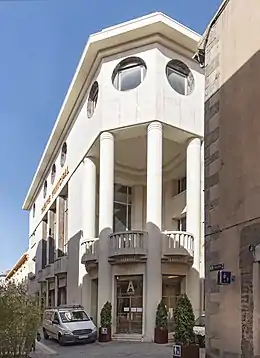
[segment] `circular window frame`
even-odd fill
[[[32,211],[33,219],[35,217],[36,207],[35,202],[33,205]]]
[[[63,168],[66,162],[67,156],[67,144],[65,141],[62,146],[60,157],[60,164],[62,168]]]
[[[54,184],[55,179],[56,175],[56,166],[55,162],[52,166],[51,173],[51,184]]]
[[[173,90],[180,95],[185,96],[185,97],[190,95],[193,93],[195,86],[195,81],[194,76],[191,70],[187,64],[182,61],[178,59],[172,59],[166,64],[165,71],[166,76],[168,83]],[[168,70],[169,68],[182,76],[186,78],[187,83],[185,93],[181,93],[177,88],[173,86],[172,82],[169,79]]]
[[[132,56],[124,59],[120,61],[114,69],[112,73],[111,79],[113,87],[118,91],[122,92],[126,92],[134,90],[140,86],[145,80],[147,72],[147,66],[145,62],[141,57],[136,56]],[[134,68],[135,64],[136,66],[140,65],[144,69],[140,83],[136,86],[135,87],[124,90],[120,89],[118,85],[115,84],[116,78],[120,72],[121,72],[127,68],[131,68],[131,63]]]
[[[87,104],[87,114],[88,118],[91,118],[93,115],[95,111],[97,104],[99,96],[99,85],[97,81],[95,81],[92,85],[89,94]]]
[[[46,179],[44,182],[43,190],[43,194],[44,200],[46,198],[47,194],[48,184]]]

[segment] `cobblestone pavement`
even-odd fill
[[[151,343],[127,342],[117,342],[101,343],[97,342],[93,344],[79,345],[73,345],[62,347],[57,344],[57,342],[51,340],[49,341],[43,341],[38,344],[35,354],[32,355],[33,358],[44,358],[57,355],[66,358],[120,358],[124,357],[139,358],[147,357],[152,358],[172,358],[172,344],[164,345],[159,345]],[[205,356],[202,351],[201,358]]]

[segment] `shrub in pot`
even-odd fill
[[[101,310],[100,317],[100,323],[101,325],[99,329],[99,341],[102,342],[107,342],[111,341],[111,335],[112,315],[112,307],[111,303],[107,301],[104,305]]]
[[[199,358],[199,347],[195,341],[195,335],[193,329],[195,322],[195,318],[190,300],[186,294],[183,294],[178,297],[176,307],[174,312],[175,330],[174,337],[175,345],[181,346],[181,358]],[[173,354],[173,358],[174,357],[178,356]]]
[[[164,344],[168,343],[168,316],[166,307],[162,300],[161,300],[157,307],[156,316],[155,328],[154,335],[154,342],[160,344]]]

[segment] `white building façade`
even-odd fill
[[[36,292],[46,297],[48,306],[64,303],[81,303],[98,324],[100,311],[106,300],[112,303],[113,326],[111,331],[116,339],[126,335],[149,341],[153,339],[157,303],[163,298],[169,313],[169,327],[178,294],[187,292],[192,302],[196,317],[203,309],[204,248],[203,217],[203,122],[204,76],[198,64],[191,60],[201,36],[159,12],[103,30],[90,36],[42,157],[26,197],[23,208],[30,211],[30,236],[29,259],[31,263],[30,283]]]

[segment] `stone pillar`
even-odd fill
[[[83,188],[83,200],[82,204],[83,220],[83,241],[90,239],[96,238],[96,165],[92,158],[86,157],[84,160]],[[81,258],[85,251],[85,245],[80,248],[79,269],[79,284],[82,288],[82,304],[88,313],[90,312],[91,308],[91,279],[88,274],[83,264],[81,264]]]
[[[188,279],[187,292],[193,306],[195,317],[198,317],[200,313],[201,301],[200,267],[201,251],[201,142],[199,138],[195,138],[190,140],[187,147],[187,163],[186,173],[187,179],[186,199],[187,209],[187,231],[194,235],[194,260],[193,265],[188,274]]]
[[[98,279],[98,324],[100,324],[100,312],[106,300],[111,302],[112,293],[111,289],[112,285],[111,276],[111,267],[108,261],[109,249],[109,236],[112,232],[113,228],[113,217],[114,195],[114,138],[112,134],[108,132],[103,132],[100,137],[100,171],[99,175],[100,179],[99,188],[99,256]]]
[[[96,232],[96,174],[96,166],[92,158],[88,157],[84,159],[84,168],[83,191],[83,204],[82,202],[83,209],[83,234],[84,240],[91,239],[95,238]]]
[[[152,341],[154,336],[155,318],[157,306],[162,297],[162,285],[161,262],[161,237],[162,215],[162,145],[163,141],[162,126],[160,122],[153,122],[148,126],[147,139],[147,215],[146,219],[148,235],[148,255],[146,267],[146,302],[145,313],[146,317],[145,322],[145,340]]]
[[[57,221],[56,228],[56,243],[55,241],[56,249],[56,258],[63,256],[64,252],[64,234],[65,236],[64,229],[64,210],[65,202],[64,198],[59,196],[56,201],[56,223]]]
[[[54,237],[55,237],[54,230],[54,212],[51,210],[49,210],[47,216],[48,214],[47,233],[47,264],[49,264],[53,263],[54,259],[54,252],[55,248]]]

